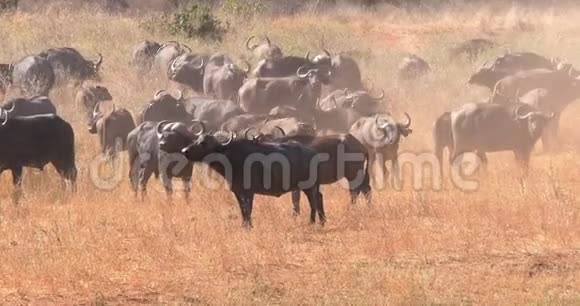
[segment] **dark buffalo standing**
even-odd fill
[[[292,106],[306,111],[313,110],[316,101],[320,96],[322,84],[328,84],[329,80],[329,72],[317,69],[306,69],[302,67],[295,72],[297,76],[281,78],[252,78],[247,80],[242,86],[239,91],[240,106],[248,113],[268,113],[273,107],[285,105]]]
[[[167,73],[170,66],[174,59],[186,52],[191,52],[191,48],[183,44],[174,41],[170,41],[160,46],[157,51],[154,57],[153,64],[156,71],[160,73],[163,78],[167,78]]]
[[[287,136],[307,135],[311,136],[315,136],[315,131],[312,125],[294,117],[289,118],[269,119],[264,121],[261,125],[258,126],[258,130],[259,134],[270,136],[280,135],[280,133]]]
[[[167,71],[168,75],[168,79],[183,85],[187,86],[196,92],[203,93],[204,77],[204,68],[209,59],[209,56],[189,53],[183,53],[175,58],[171,63]]]
[[[146,189],[147,183],[153,173],[156,177],[161,176],[164,187],[168,196],[171,197],[173,191],[172,178],[180,178],[184,186],[186,198],[189,199],[189,194],[191,189],[192,165],[180,152],[195,140],[201,134],[193,132],[194,123],[189,125],[179,122],[170,122],[166,121],[156,122],[152,122],[148,121],[143,123],[128,134],[127,141],[127,149],[129,154],[130,170],[129,176],[133,190],[137,193],[140,190],[144,196]],[[200,132],[203,133],[203,126]]]
[[[108,101],[112,101],[112,96],[106,87],[98,85],[83,85],[77,92],[75,98],[75,104],[86,116],[87,122],[91,122],[94,117],[93,111],[98,103]]]
[[[56,78],[56,84],[64,84],[73,81],[73,83],[82,82],[86,80],[100,80],[99,71],[103,58],[101,54],[98,54],[98,59],[93,61],[87,60],[76,50],[72,48],[51,48],[39,53],[38,56],[47,60],[53,68]]]
[[[251,227],[253,223],[251,219],[254,195],[258,194],[279,197],[287,192],[300,191],[304,192],[308,199],[311,207],[310,222],[314,223],[318,213],[320,223],[324,223],[326,219],[323,204],[323,196],[320,190],[319,178],[311,175],[311,164],[317,157],[317,152],[297,142],[277,143],[263,143],[245,139],[233,140],[234,134],[224,144],[214,135],[202,135],[191,145],[181,151],[192,163],[204,163],[224,177],[239,203],[244,225]],[[216,161],[215,156],[220,156],[221,162]]]
[[[271,43],[270,39],[266,36],[264,37],[265,41],[260,44],[254,44],[250,45],[251,41],[256,37],[254,36],[250,36],[246,42],[246,48],[253,53],[255,59],[263,60],[266,59],[278,59],[283,57],[281,49],[276,45]]]
[[[0,115],[0,138],[3,148],[0,152],[0,173],[5,170],[12,170],[13,185],[20,188],[22,180],[22,167],[42,169],[50,162],[62,177],[73,184],[73,190],[77,174],[75,163],[75,154],[74,133],[70,124],[54,114],[48,114],[13,118],[3,109]]]
[[[195,97],[186,99],[183,103],[185,104],[186,108],[192,117],[204,123],[208,131],[215,131],[219,130],[220,126],[228,120],[233,117],[243,114],[244,112],[237,103],[229,100],[218,100],[209,98]]]
[[[206,66],[203,76],[203,91],[205,95],[212,96],[218,99],[237,101],[239,87],[241,87],[248,74],[250,69],[248,63],[248,69],[245,71],[236,66],[229,58],[222,54],[211,56]]]
[[[286,143],[291,141],[300,143],[316,151],[323,159],[318,165],[316,172],[320,184],[332,184],[343,178],[347,180],[349,184],[350,198],[352,204],[355,204],[359,195],[363,194],[369,202],[371,189],[370,182],[368,156],[367,149],[353,136],[349,134],[316,137],[311,135],[304,135],[284,136],[280,138],[273,139],[274,142],[281,143]],[[300,191],[292,191],[292,199],[295,215],[300,214]]]
[[[539,69],[556,70],[557,64],[555,60],[551,60],[532,52],[521,52],[517,53],[508,53],[491,60],[484,62],[470,78],[468,83],[478,85],[489,88],[492,92],[498,81],[506,77],[521,71]]]
[[[10,64],[0,64],[0,100],[2,100],[8,89],[11,86],[12,82],[12,65]]]
[[[6,111],[7,115],[12,118],[17,117],[21,117],[38,115],[43,114],[56,114],[57,111],[54,105],[48,97],[44,96],[36,96],[29,98],[14,98],[5,102],[0,108]]]
[[[399,64],[398,69],[398,78],[402,80],[411,80],[425,75],[431,71],[430,65],[423,59],[418,56],[414,54],[409,54],[403,58]]]
[[[500,103],[507,101],[514,101],[517,97],[537,88],[544,88],[558,92],[565,92],[564,96],[575,99],[580,92],[580,80],[569,75],[569,72],[555,70],[541,69],[534,69],[519,72],[515,74],[506,77],[497,82],[494,88],[491,102]]]
[[[159,90],[154,96],[152,100],[148,102],[146,107],[141,112],[138,118],[138,123],[142,123],[148,121],[158,122],[163,120],[183,122],[187,122],[192,119],[192,115],[188,113],[184,105],[181,92],[179,97],[177,98],[162,90]]]
[[[134,46],[131,57],[131,64],[136,70],[140,74],[145,74],[149,73],[152,69],[154,64],[155,56],[161,47],[159,43],[153,41],[145,40]]]
[[[470,103],[451,113],[451,125],[453,137],[453,160],[464,153],[475,151],[483,163],[487,163],[486,152],[513,151],[517,162],[527,169],[531,153],[536,142],[542,134],[544,128],[553,116],[552,114],[545,114],[526,104],[515,103],[503,105],[483,103],[478,104]]]
[[[573,86],[555,89],[539,88],[533,89],[518,98],[518,102],[520,102],[531,106],[545,113],[551,113],[555,116],[549,122],[545,128],[542,137],[542,143],[545,151],[551,151],[557,148],[558,140],[559,125],[561,114],[570,103],[576,100],[580,97],[580,83],[575,83]]]
[[[387,171],[385,163],[390,160],[392,163],[393,173],[398,180],[399,169],[398,158],[398,154],[401,136],[406,137],[413,131],[410,128],[411,122],[411,118],[406,112],[407,123],[398,123],[388,115],[377,115],[373,117],[364,117],[358,120],[350,129],[350,133],[362,143],[367,148],[369,155],[369,163],[372,167],[378,161],[379,161],[383,176],[386,177]],[[375,174],[373,170],[373,176],[376,177]]]
[[[451,112],[445,112],[437,118],[433,126],[433,133],[434,151],[438,160],[441,166],[443,162],[443,152],[446,147],[448,149],[449,159],[453,151],[453,136],[451,128]]]
[[[31,55],[25,57],[13,65],[12,72],[12,82],[14,87],[19,89],[20,93],[25,96],[33,96],[38,95],[47,96],[54,85],[56,80],[56,75],[50,62],[45,58],[35,55]]]
[[[268,59],[263,60],[259,62],[253,72],[253,76],[257,78],[279,78],[286,77],[295,76],[297,70],[303,67],[306,69],[310,69],[315,68],[315,64],[309,59],[309,53],[307,53],[305,57],[291,56],[285,56],[280,58]]]
[[[124,108],[116,109],[114,105],[112,111],[104,114],[100,109],[100,104],[96,104],[92,115],[92,119],[89,124],[89,132],[92,134],[97,134],[99,138],[99,142],[103,154],[114,156],[117,152],[122,151],[127,149],[127,137],[130,132],[135,129],[135,123],[130,112]]]
[[[340,54],[333,56],[326,50],[324,50],[324,54],[319,55],[314,58],[312,62],[318,69],[328,69],[331,71],[330,86],[334,89],[340,89],[347,88],[353,90],[362,90],[363,87],[360,68],[356,61],[351,57]]]

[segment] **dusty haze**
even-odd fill
[[[375,192],[372,205],[349,206],[347,192],[336,185],[323,187],[328,222],[325,227],[310,226],[305,215],[296,220],[291,217],[290,195],[277,198],[256,197],[253,231],[242,230],[238,205],[230,191],[214,192],[201,188],[195,178],[191,204],[178,197],[173,204],[166,203],[159,181],[150,180],[150,200],[144,203],[134,200],[124,167],[123,182],[113,190],[98,190],[90,178],[88,166],[98,153],[97,139],[88,133],[82,115],[74,107],[71,93],[64,91],[52,96],[62,116],[75,127],[78,165],[80,169],[78,193],[63,197],[54,169],[39,173],[25,169],[24,188],[26,195],[19,207],[12,204],[10,172],[5,172],[0,179],[0,301],[6,304],[29,303],[103,303],[118,304],[165,303],[198,304],[474,304],[580,304],[580,133],[578,128],[579,104],[573,104],[563,113],[561,133],[562,151],[551,156],[542,153],[540,144],[532,157],[530,177],[521,181],[512,154],[490,154],[489,174],[480,176],[478,191],[465,193],[446,183],[444,190],[413,190],[409,168],[404,191],[388,188]],[[580,67],[580,7],[561,9],[453,7],[433,14],[386,7],[369,12],[345,6],[317,15],[305,12],[289,17],[263,17],[247,20],[224,16],[232,25],[222,44],[208,44],[163,33],[149,33],[139,26],[147,17],[112,16],[92,11],[51,10],[0,15],[0,62],[15,61],[27,54],[51,47],[67,46],[77,48],[88,58],[103,53],[103,82],[113,94],[115,103],[135,113],[160,87],[153,79],[140,84],[127,65],[132,46],[144,38],[158,41],[179,40],[188,43],[195,51],[226,52],[239,62],[246,53],[244,43],[249,34],[266,34],[288,54],[319,52],[322,41],[327,49],[352,55],[359,61],[366,82],[386,90],[389,107],[397,117],[407,111],[413,118],[413,134],[401,144],[404,152],[424,152],[432,149],[431,128],[434,119],[444,111],[485,97],[487,91],[465,84],[470,74],[482,60],[510,51],[535,51],[548,57],[557,56]],[[419,82],[401,83],[396,78],[397,63],[407,51],[422,56],[432,65],[434,72]],[[468,38],[488,38],[500,45],[474,62],[449,59],[447,49]]]

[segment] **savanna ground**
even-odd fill
[[[10,173],[2,174],[0,193],[0,301],[4,304],[88,303],[125,304],[157,303],[202,304],[580,304],[580,136],[576,119],[580,114],[580,106],[572,104],[563,117],[561,152],[550,156],[541,153],[541,145],[533,156],[530,176],[522,180],[510,154],[491,155],[489,173],[476,177],[480,184],[476,192],[462,192],[446,181],[442,190],[414,189],[408,174],[404,190],[385,189],[375,192],[372,205],[349,206],[347,192],[336,185],[323,188],[328,219],[326,227],[308,225],[305,214],[295,221],[291,216],[290,196],[275,198],[256,197],[253,231],[242,230],[239,209],[231,192],[206,190],[196,182],[190,205],[180,198],[169,204],[155,179],[150,182],[150,200],[142,203],[133,198],[123,169],[122,182],[112,190],[97,189],[88,169],[98,152],[96,139],[87,132],[82,117],[73,105],[71,93],[60,93],[53,96],[63,117],[75,126],[80,175],[78,192],[70,197],[61,194],[60,183],[52,169],[43,174],[25,171],[25,197],[17,207],[12,202]],[[141,39],[164,41],[178,38],[199,51],[224,51],[238,59],[246,53],[242,45],[248,35],[266,33],[289,54],[304,54],[307,50],[320,51],[322,41],[328,50],[350,54],[359,60],[365,77],[388,92],[388,107],[399,116],[405,111],[412,115],[414,133],[403,142],[403,152],[423,152],[431,149],[430,127],[435,118],[444,111],[485,96],[485,91],[465,84],[470,73],[481,60],[507,51],[532,50],[548,56],[557,56],[579,65],[580,7],[548,9],[493,8],[485,7],[450,8],[439,12],[408,12],[387,8],[369,12],[346,7],[318,15],[307,12],[288,17],[230,18],[231,27],[222,44],[208,44],[160,33],[151,33],[140,27],[143,17],[111,16],[92,11],[51,11],[0,16],[0,63],[16,60],[25,54],[56,46],[72,46],[91,58],[97,51],[104,53],[103,76],[117,103],[135,112],[160,86],[150,79],[141,84],[132,74],[127,64],[132,46]],[[418,82],[402,83],[395,78],[398,61],[405,52],[416,53],[431,62],[434,73]],[[450,61],[446,49],[458,42],[475,37],[487,37],[500,44],[473,63],[465,59]]]

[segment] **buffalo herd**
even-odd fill
[[[98,85],[103,57],[99,54],[90,61],[73,48],[51,48],[7,64],[0,64],[0,98],[9,91],[17,98],[7,99],[0,107],[0,137],[5,149],[0,151],[0,171],[11,170],[15,187],[20,188],[23,167],[43,169],[50,162],[60,175],[74,187],[77,174],[73,128],[57,114],[57,108],[48,97],[53,89],[70,84],[76,89],[75,106],[85,119],[89,132],[97,136],[101,152],[112,159],[122,150],[129,154],[129,180],[136,195],[146,196],[147,184],[151,176],[160,177],[169,198],[173,195],[172,178],[181,179],[188,200],[196,163],[204,163],[224,178],[239,204],[244,225],[250,226],[254,195],[280,196],[291,192],[295,215],[300,213],[300,192],[305,194],[311,209],[310,221],[324,223],[326,219],[320,186],[346,179],[353,204],[361,194],[370,202],[372,178],[376,178],[376,170],[387,176],[385,162],[391,161],[395,177],[399,172],[398,157],[401,138],[411,135],[411,116],[405,112],[405,120],[397,119],[384,109],[385,91],[379,94],[363,85],[360,67],[353,57],[324,50],[320,54],[300,56],[286,54],[267,37],[251,36],[244,45],[256,64],[253,70],[246,60],[244,69],[225,53],[195,53],[187,45],[173,41],[162,43],[144,40],[134,46],[129,63],[137,76],[143,78],[160,77],[164,88],[156,92],[134,117],[127,109],[115,107],[111,102],[114,98],[106,87]],[[487,61],[469,78],[467,83],[488,88],[490,94],[487,103],[470,103],[439,115],[433,127],[434,152],[441,163],[445,147],[449,150],[449,161],[461,159],[463,153],[473,152],[486,164],[488,152],[513,151],[518,162],[526,169],[534,146],[541,137],[545,150],[556,148],[559,119],[566,106],[580,96],[580,74],[569,64],[559,59],[549,59],[533,52],[506,53]],[[413,53],[403,58],[398,68],[400,80],[409,81],[434,72],[426,61]],[[495,44],[483,39],[474,39],[455,46],[448,52],[453,56],[463,55],[473,60]],[[351,160],[344,159],[346,155],[359,157]]]

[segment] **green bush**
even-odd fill
[[[200,38],[206,40],[214,40],[221,41],[227,29],[217,17],[213,13],[211,9],[207,5],[190,4],[179,9],[174,13],[169,28],[172,33],[178,35],[183,35],[189,38]]]
[[[222,5],[222,9],[225,14],[233,16],[246,18],[263,13],[266,9],[266,5],[261,1],[232,0],[224,0]]]

